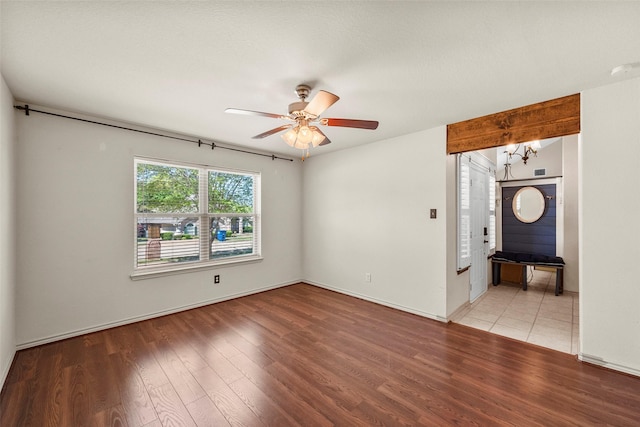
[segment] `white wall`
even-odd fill
[[[583,92],[581,99],[582,131],[580,180],[581,184],[580,229],[580,302],[581,358],[640,375],[640,248],[638,241],[640,234],[640,193],[637,182],[638,160],[640,156],[640,77]]]
[[[564,245],[562,255],[565,262],[564,274],[563,278],[564,282],[564,289],[568,291],[579,292],[579,193],[578,188],[579,176],[578,167],[579,163],[578,156],[580,140],[578,135],[567,136],[562,138],[563,180],[563,190],[562,192],[564,212],[563,224],[564,236],[563,241]]]
[[[15,124],[13,108],[13,98],[5,82],[3,76],[0,83],[0,230],[2,230],[2,237],[0,241],[0,388],[1,390],[15,353],[15,246],[15,226],[16,222],[15,209],[15,147],[16,143]]]
[[[19,347],[30,346],[51,340],[117,324],[297,282],[301,279],[301,218],[302,170],[300,161],[290,162],[205,147],[200,148],[193,144],[34,113],[28,116],[16,111],[18,138],[17,196],[18,234],[17,253],[16,338]],[[144,156],[262,172],[263,261],[143,280],[132,281],[129,276],[133,269],[134,249],[132,232],[134,228],[133,156]],[[221,285],[213,285],[213,274],[221,274]]]
[[[304,251],[304,277],[307,282],[440,320],[446,318],[446,246],[447,199],[446,192],[446,126],[371,144],[311,158],[304,165],[303,207]],[[430,208],[438,209],[438,219],[429,219]],[[371,283],[365,282],[365,273],[371,273]]]

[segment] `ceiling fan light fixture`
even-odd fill
[[[313,137],[313,133],[309,127],[306,124],[300,125],[297,133],[298,137],[298,142],[306,146],[312,141]]]
[[[304,150],[308,150],[309,146],[308,144],[303,144],[298,141],[294,144],[293,148]]]
[[[314,126],[310,127],[310,128],[312,132],[312,138],[311,143],[313,147],[315,147],[319,146],[322,142],[326,140],[326,136],[320,132],[318,128]]]
[[[285,134],[281,135],[282,138],[289,146],[294,147],[298,136],[297,131],[297,127],[296,127],[289,129]]]

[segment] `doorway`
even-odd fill
[[[546,271],[540,268],[528,268],[528,290],[524,291],[521,284],[505,280],[497,286],[488,286],[486,292],[474,299],[470,299],[470,305],[455,316],[454,322],[572,354],[579,354],[579,311],[579,279],[578,270],[579,258],[578,235],[578,153],[580,141],[578,135],[569,135],[543,145],[537,154],[524,165],[523,162],[514,162],[513,167],[515,178],[499,184],[496,196],[498,202],[497,235],[497,250],[545,252],[540,249],[522,249],[504,241],[503,209],[512,209],[513,194],[503,191],[520,187],[552,184],[555,190],[547,194],[558,213],[554,220],[557,224],[552,234],[555,238],[548,242],[553,247],[552,254],[562,257],[565,262],[564,293],[555,297],[555,271]],[[499,149],[490,155],[485,152],[486,156],[500,164],[499,155],[505,149]],[[523,234],[509,229],[510,234],[518,233],[516,244],[525,244]],[[547,236],[536,236],[535,245],[544,243]],[[542,169],[546,172],[546,176],[533,176]],[[469,281],[473,281],[473,274],[471,270]],[[500,169],[496,176],[503,176]],[[545,217],[551,216],[548,210]]]

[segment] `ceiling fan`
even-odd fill
[[[282,136],[285,142],[292,147],[305,150],[308,158],[310,148],[328,144],[332,142],[313,124],[317,123],[321,125],[367,129],[374,130],[379,126],[377,121],[336,118],[321,118],[320,115],[327,109],[339,100],[338,96],[326,91],[320,90],[310,102],[305,101],[311,90],[310,86],[302,84],[295,88],[300,101],[289,104],[288,115],[284,115],[255,111],[231,108],[227,108],[225,112],[229,113],[267,117],[287,120],[291,122],[254,136],[253,139],[260,139],[287,130]]]

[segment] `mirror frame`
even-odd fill
[[[513,198],[512,205],[512,210],[515,216],[520,222],[527,223],[532,223],[538,221],[543,215],[546,209],[546,203],[544,195],[538,188],[530,186],[526,186],[519,189],[515,194]],[[535,193],[538,197],[537,199],[539,202],[534,212],[534,216],[527,218],[522,216],[517,210],[517,202],[518,198],[524,193],[531,190],[535,191]]]

